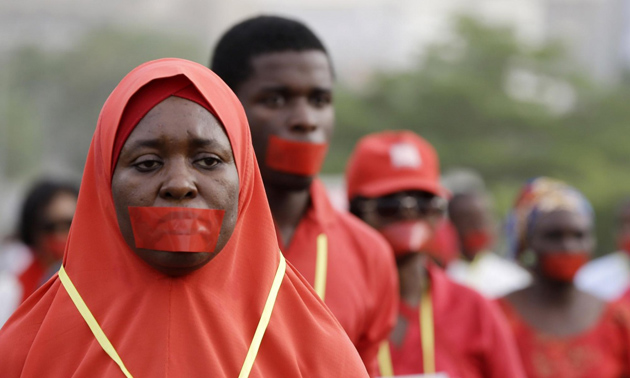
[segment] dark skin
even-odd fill
[[[332,103],[333,74],[327,55],[318,49],[304,52],[287,51],[260,55],[251,60],[252,72],[249,78],[236,88],[236,93],[245,108],[251,130],[252,140],[274,221],[284,245],[288,246],[299,223],[310,203],[309,188],[315,176],[303,176],[285,173],[268,168],[265,163],[268,139],[272,135],[296,141],[316,143],[329,142],[332,136],[334,124],[334,109]]]
[[[572,283],[558,282],[546,277],[537,264],[532,268],[533,284],[529,287],[510,294],[506,298],[528,324],[543,333],[558,336],[566,336],[579,334],[594,326],[601,316],[605,306],[604,302],[593,296],[577,289]],[[532,226],[528,241],[529,248],[533,250],[536,255],[558,251],[587,251],[591,254],[595,246],[592,221],[581,213],[559,210],[539,215]]]
[[[230,142],[221,125],[211,113],[196,103],[178,97],[169,97],[155,107],[140,121],[123,146],[112,179],[112,193],[121,234],[132,251],[153,268],[170,276],[181,276],[201,268],[222,250],[228,241],[235,227],[238,208],[239,180]],[[210,252],[169,252],[136,248],[128,211],[128,206],[183,207],[226,210],[215,251]]]
[[[463,237],[470,232],[479,231],[493,232],[493,223],[488,200],[483,196],[479,194],[462,194],[454,197],[449,204],[449,218],[456,229],[459,239],[459,244],[461,247],[462,256],[468,261],[472,261],[478,251],[468,251]]]
[[[76,194],[63,191],[56,194],[52,199],[44,211],[44,217],[45,223],[49,224],[53,228],[46,230],[41,230],[37,235],[35,239],[35,243],[33,247],[36,253],[35,255],[44,266],[49,267],[59,262],[59,258],[45,248],[44,237],[48,236],[52,236],[60,240],[64,240],[67,238],[71,222],[75,212],[77,204],[77,199]]]
[[[427,255],[419,253],[410,253],[397,258],[397,265],[399,278],[400,298],[411,306],[418,306],[423,292],[429,283],[428,280],[428,273],[426,269],[429,259]],[[425,220],[434,230],[441,217],[439,213],[422,214],[413,209],[405,209],[398,213],[388,216],[384,216],[376,211],[372,211],[362,212],[360,218],[372,227],[377,229],[399,221],[410,220]],[[406,331],[408,325],[406,320],[400,315],[391,335],[392,342],[396,345],[402,344]],[[416,196],[427,199],[433,199],[435,196],[429,193],[418,191],[401,191],[383,197],[392,198],[403,198],[407,196]]]

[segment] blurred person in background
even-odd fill
[[[246,20],[232,27],[219,40],[212,57],[211,67],[234,91],[245,108],[252,135],[252,140],[282,252],[314,288],[346,331],[371,375],[376,375],[378,347],[387,337],[395,322],[398,295],[395,265],[390,248],[380,235],[347,212],[334,209],[318,176],[333,132],[335,115],[332,101],[334,78],[331,60],[321,41],[303,23],[279,17],[263,16]]]
[[[3,278],[0,282],[0,326],[17,307],[58,270],[62,260],[70,226],[73,218],[77,203],[78,189],[70,183],[47,180],[42,180],[33,185],[26,196],[21,209],[17,229],[14,236],[10,237],[6,243],[0,247],[0,274]]]
[[[398,268],[401,299],[397,324],[389,337],[389,346],[385,345],[378,356],[382,376],[442,373],[449,377],[472,378],[513,378],[524,377],[516,346],[505,319],[497,306],[473,290],[450,280],[425,251],[425,247],[445,213],[447,192],[439,183],[439,162],[435,151],[429,143],[410,131],[387,131],[366,136],[360,140],[350,158],[346,172],[348,197],[351,211],[384,236],[393,248]]]
[[[280,253],[260,174],[253,151],[246,116],[235,94],[214,74],[204,66],[186,60],[169,58],[145,63],[124,77],[104,103],[87,158],[76,213],[60,272],[20,306],[0,331],[0,373],[3,378],[22,377],[249,377],[368,377],[365,366],[342,328],[312,289]]]
[[[595,259],[586,264],[577,274],[575,279],[575,283],[578,288],[609,301],[616,300],[622,297],[630,302],[630,200],[626,200],[620,204],[616,212],[616,222],[617,226],[616,233],[617,250],[616,251]]]
[[[452,191],[453,195],[449,202],[448,213],[450,221],[454,228],[459,249],[459,258],[451,262],[447,268],[448,275],[455,281],[471,287],[490,298],[496,298],[501,297],[513,291],[524,288],[530,284],[531,278],[528,272],[516,264],[496,254],[492,250],[496,238],[495,227],[489,195],[482,189],[459,190],[453,187]]]
[[[578,289],[572,282],[577,270],[587,262],[595,248],[594,224],[593,211],[589,202],[579,191],[560,181],[544,177],[539,177],[528,182],[520,193],[509,219],[508,228],[512,249],[523,263],[531,271],[533,278],[532,285],[500,299],[499,303],[507,316],[517,341],[528,377],[535,378],[579,378],[584,377],[613,378],[630,377],[630,311],[628,306],[607,303]]]

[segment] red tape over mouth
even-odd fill
[[[411,220],[409,221],[399,221],[386,226],[379,229],[379,231],[390,244],[396,255],[400,255],[412,252],[422,252],[422,250],[430,239],[432,235],[431,227],[425,221]]]
[[[326,155],[328,145],[325,143],[312,143],[302,142],[285,139],[272,135],[269,138],[265,160],[266,165],[270,168],[282,172],[306,176],[312,176],[318,173],[320,170]]]
[[[173,252],[214,252],[221,228],[225,210],[191,208],[175,207],[128,207],[136,248]]]

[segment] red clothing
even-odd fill
[[[445,373],[452,378],[516,378],[525,377],[515,344],[507,324],[499,309],[492,303],[473,290],[451,281],[440,268],[432,265],[429,269],[433,311],[435,346],[435,363],[437,372]],[[419,308],[414,308],[401,301],[400,306],[400,315],[406,322],[406,335],[401,345],[396,345],[391,340],[390,347],[393,368],[396,375],[406,375],[423,373],[422,348],[420,329]]]
[[[45,277],[46,270],[44,266],[34,257],[33,257],[32,261],[26,269],[22,272],[20,274],[18,278],[20,283],[22,287],[22,298],[20,302],[21,304],[23,302],[42,284]]]
[[[533,378],[611,378],[630,377],[630,307],[617,303],[607,305],[599,321],[587,331],[577,335],[564,337],[560,336],[548,335],[538,331],[527,324],[507,300],[500,298],[499,303],[506,315],[513,330],[528,377]]]
[[[285,255],[310,284],[314,284],[317,251],[316,240],[321,233],[326,233],[328,240],[328,257],[325,302],[343,327],[360,354],[371,375],[377,375],[378,369],[376,357],[380,343],[387,338],[395,322],[398,302],[398,281],[393,252],[385,240],[375,231],[348,212],[335,210],[332,206],[322,183],[316,179],[311,186],[311,205],[297,227],[288,248],[282,248]]]
[[[164,59],[143,64],[126,76],[112,93],[103,107],[87,158],[76,211],[63,260],[65,271],[127,368],[135,377],[237,377],[242,367],[281,259],[271,215],[253,150],[245,114],[237,98],[221,80],[203,65],[178,59]],[[207,265],[182,277],[169,277],[150,267],[129,248],[120,232],[111,191],[112,166],[115,137],[125,105],[142,87],[154,80],[168,80],[183,76],[189,80],[213,108],[230,141],[239,177],[238,210],[236,225],[227,245]],[[0,370],[2,377],[123,377],[121,370],[100,346],[72,301],[59,276],[55,276],[24,302],[0,331]],[[342,329],[308,284],[290,265],[286,267],[272,312],[251,372],[251,377],[366,377],[367,373],[356,351]]]

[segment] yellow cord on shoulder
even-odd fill
[[[275,276],[258,325],[248,351],[240,373],[238,378],[245,378],[249,376],[255,360],[265,332],[269,323],[279,290],[286,271],[286,260],[280,251],[280,262]]]
[[[328,246],[327,235],[323,233],[317,236],[317,247],[316,266],[315,273],[314,288],[319,297],[323,300],[325,299],[327,272]]]
[[[393,366],[391,358],[389,343],[386,339],[380,345],[378,353],[378,358],[377,356],[380,372],[380,377],[393,377],[394,375]]]
[[[92,332],[97,341],[103,349],[121,369],[124,375],[128,378],[132,378],[132,376],[125,366],[115,349],[101,328],[85,303],[67,274],[67,273],[62,265],[58,273],[61,282],[76,307]]]
[[[424,372],[426,374],[434,374],[436,370],[435,363],[435,342],[434,335],[433,312],[431,295],[429,287],[422,294],[420,308],[420,316],[421,338]]]

